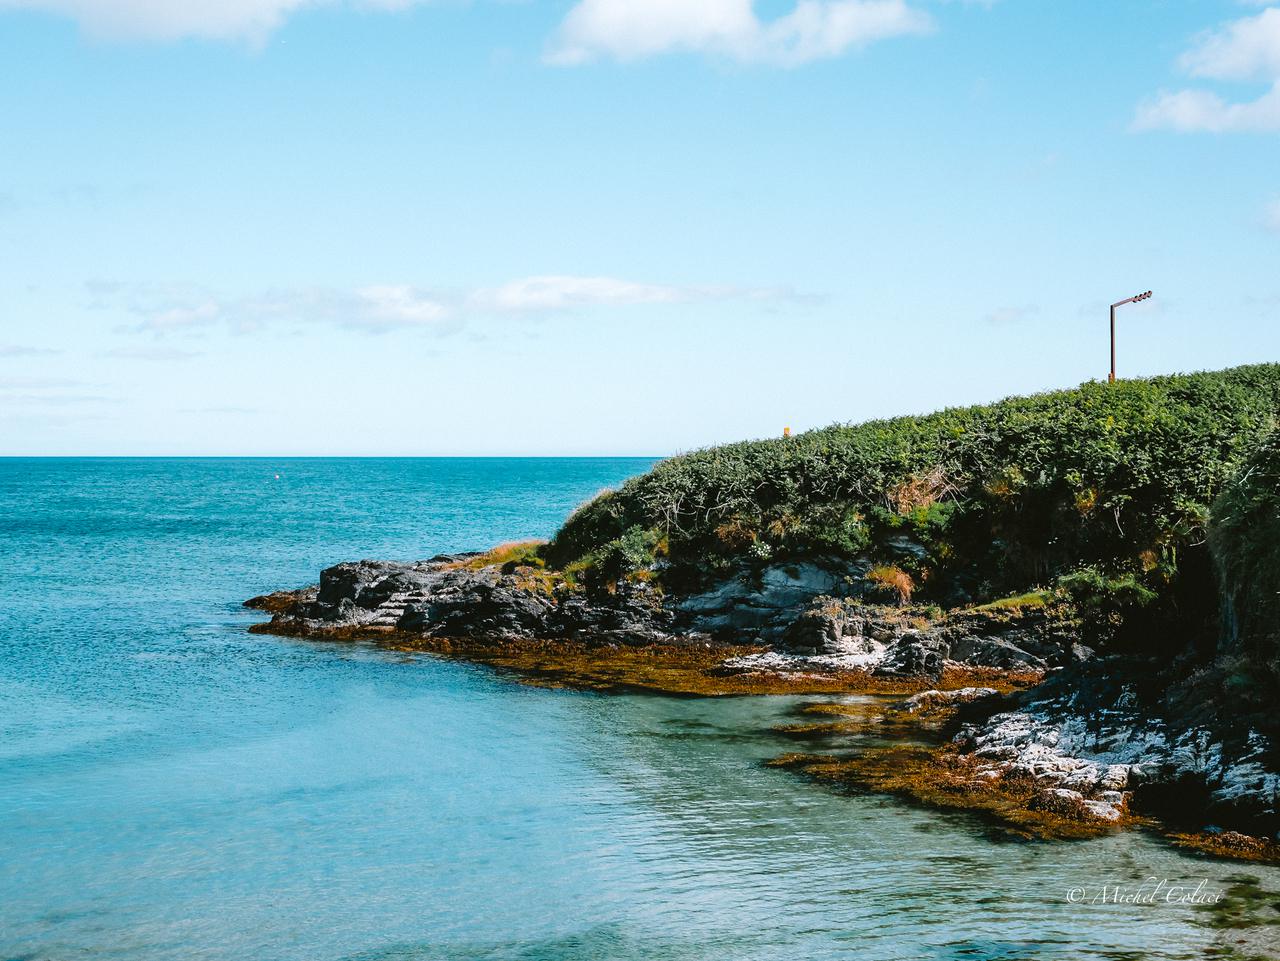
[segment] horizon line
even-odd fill
[[[25,460],[127,460],[222,459],[254,460],[389,459],[526,459],[530,460],[601,459],[664,459],[677,454],[445,454],[206,454],[0,454],[0,461]]]

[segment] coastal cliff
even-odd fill
[[[548,681],[693,694],[776,692],[916,694],[894,710],[899,717],[929,718],[941,734],[935,747],[909,757],[798,755],[784,762],[817,777],[896,791],[930,802],[984,808],[1024,824],[1081,826],[1086,833],[1155,814],[1196,845],[1245,856],[1274,857],[1280,822],[1277,607],[1280,454],[1273,434],[1280,411],[1280,365],[1260,365],[1217,372],[1103,384],[929,415],[818,430],[792,438],[728,445],[676,457],[579,508],[549,543],[526,543],[408,563],[360,560],[322,571],[318,587],[257,597],[248,604],[274,614],[262,631],[309,636],[367,637],[509,667]]]

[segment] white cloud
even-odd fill
[[[756,14],[753,0],[579,0],[566,17],[546,59],[560,65],[575,65],[601,58],[629,61],[670,52],[708,53],[743,62],[761,62],[792,66],[818,59],[830,58],[880,39],[931,32],[934,20],[926,13],[908,6],[904,0],[800,0],[789,13],[765,23]]]
[[[1257,15],[1230,22],[1218,30],[1202,35],[1197,45],[1183,55],[1180,64],[1193,76],[1223,80],[1280,79],[1280,7],[1268,9]]]
[[[352,290],[321,288],[273,291],[260,296],[226,304],[222,310],[223,319],[241,328],[254,328],[270,322],[320,322],[350,329],[377,332],[408,328],[446,329],[455,323],[451,309],[438,294],[409,285],[371,285]]]
[[[150,326],[156,329],[179,329],[207,324],[219,319],[223,307],[214,300],[205,300],[199,303],[189,304],[176,303],[148,313]]]
[[[1263,132],[1280,131],[1280,7],[1273,7],[1253,16],[1232,21],[1199,37],[1195,45],[1180,58],[1180,66],[1192,76],[1219,81],[1269,81],[1273,86],[1253,101],[1230,102],[1218,94],[1204,89],[1188,89],[1164,93],[1139,106],[1133,121],[1138,130],[1169,129],[1181,132]]]
[[[1256,100],[1243,103],[1229,103],[1217,94],[1202,90],[1185,90],[1164,94],[1139,106],[1133,125],[1140,130],[1166,129],[1182,132],[1261,132],[1280,131],[1280,80],[1272,89]]]
[[[469,319],[479,316],[514,316],[585,309],[730,300],[775,301],[800,299],[787,289],[656,285],[605,277],[546,275],[518,279],[496,286],[460,291],[437,291],[406,285],[377,285],[348,290],[321,288],[272,290],[249,297],[223,298],[195,288],[134,286],[99,282],[88,284],[94,308],[122,312],[133,317],[132,329],[164,334],[219,326],[242,332],[280,324],[324,324],[372,333],[407,328],[444,333],[456,331]]]
[[[880,39],[932,31],[934,22],[927,13],[907,5],[906,0],[798,0],[788,13],[764,22],[756,14],[754,0],[578,0],[563,22],[547,56],[549,62],[572,65],[601,57],[632,60],[672,51],[705,52],[745,62],[766,62],[791,65],[832,57]],[[406,9],[432,0],[0,0],[0,10],[37,11],[71,19],[92,36],[113,39],[173,40],[195,38],[261,44],[291,16],[306,9],[339,6],[360,10],[391,11]]]
[[[0,0],[0,8],[42,11],[74,19],[87,32],[100,37],[172,40],[186,37],[261,42],[291,14],[304,8],[344,2],[340,0]],[[348,0],[349,4],[360,8],[399,9],[413,5],[418,0]]]
[[[406,285],[367,286],[355,292],[350,318],[355,320],[356,325],[378,328],[409,326],[433,326],[448,318],[449,312],[447,307],[427,293]]]
[[[563,310],[578,307],[626,305],[681,302],[697,298],[700,289],[652,285],[604,277],[584,277],[551,275],[526,278],[510,282],[493,289],[476,291],[471,300],[479,308],[491,307],[502,311]]]

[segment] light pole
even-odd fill
[[[1116,379],[1116,351],[1115,328],[1116,308],[1127,304],[1140,302],[1153,297],[1152,291],[1148,291],[1114,303],[1110,307],[1110,354],[1111,364],[1109,378],[1109,382],[1114,383]]]

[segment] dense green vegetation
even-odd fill
[[[1256,365],[1215,372],[1106,383],[919,416],[828,427],[791,438],[737,443],[676,456],[577,510],[543,552],[551,565],[611,579],[656,567],[668,587],[688,586],[746,563],[820,556],[845,560],[869,574],[868,590],[951,605],[986,602],[1045,586],[1070,595],[1104,622],[1113,622],[1162,598],[1177,598],[1171,586],[1189,562],[1202,564],[1209,508],[1248,452],[1274,427],[1280,407],[1280,365]]]
[[[1224,654],[1240,656],[1241,662],[1252,666],[1252,681],[1260,680],[1272,698],[1280,692],[1280,432],[1269,435],[1243,464],[1236,479],[1214,504],[1210,540],[1227,603],[1228,634]]]

